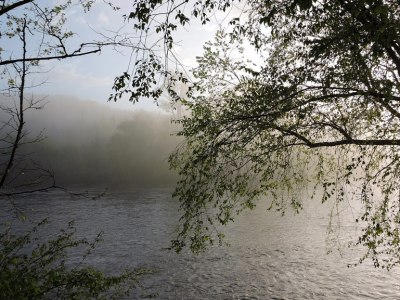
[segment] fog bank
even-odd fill
[[[37,110],[29,110],[26,115],[26,129],[30,132],[30,136],[36,136],[41,130],[45,139],[37,143],[24,146],[21,151],[29,152],[32,158],[44,167],[54,171],[57,185],[91,185],[108,187],[119,186],[131,187],[146,186],[173,186],[178,178],[168,167],[168,156],[178,144],[178,138],[173,135],[178,129],[177,125],[171,123],[171,115],[161,112],[150,112],[144,111],[136,112],[113,109],[99,103],[60,96],[47,98],[43,109]]]

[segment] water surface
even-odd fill
[[[231,246],[215,247],[203,254],[196,256],[189,253],[176,254],[169,251],[163,250],[174,236],[179,215],[177,211],[178,204],[170,197],[171,189],[143,189],[123,192],[119,191],[108,192],[104,197],[93,200],[85,198],[72,198],[63,193],[59,192],[30,196],[16,201],[17,206],[24,210],[33,223],[49,215],[51,222],[43,234],[50,234],[65,226],[69,220],[75,220],[78,236],[94,237],[99,231],[104,231],[104,239],[90,259],[90,263],[107,272],[117,272],[125,268],[143,267],[157,269],[157,273],[144,279],[142,289],[132,296],[132,299],[148,294],[156,294],[158,299],[400,299],[400,272],[398,268],[388,271],[374,268],[369,262],[354,268],[347,268],[347,264],[356,262],[361,252],[344,248],[327,255],[326,233],[328,221],[327,210],[317,203],[308,205],[300,215],[294,216],[290,213],[284,217],[266,210],[262,204],[254,210],[245,213],[227,229],[227,240]],[[341,234],[346,238],[354,233],[354,224],[344,218],[341,225]],[[1,220],[7,220],[9,213],[9,206],[3,203]]]

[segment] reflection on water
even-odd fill
[[[170,198],[171,191],[167,189],[155,189],[124,192],[111,192],[104,197],[96,200],[69,197],[62,193],[43,194],[17,200],[17,205],[25,210],[32,221],[37,221],[49,215],[52,222],[47,230],[54,232],[65,225],[69,220],[75,220],[79,235],[93,237],[100,231],[105,231],[104,240],[89,261],[99,268],[111,272],[141,266],[158,269],[158,273],[145,279],[142,293],[157,293],[157,299],[400,299],[400,269],[394,269],[390,272],[374,268],[367,263],[355,268],[347,268],[347,264],[353,262],[360,255],[344,248],[342,253],[326,254],[326,227],[328,220],[325,212],[307,208],[301,215],[281,217],[265,210],[262,206],[255,210],[244,214],[228,229],[227,238],[231,246],[211,248],[207,253],[197,256],[187,253],[177,255],[163,249],[173,237],[179,215],[176,202]],[[9,213],[7,205],[3,203],[0,216],[2,221],[7,219]],[[351,232],[353,224],[343,222],[342,229]]]

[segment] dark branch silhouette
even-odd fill
[[[23,1],[18,1],[11,4],[7,6],[3,5],[1,9],[0,10],[0,16],[9,12],[21,6],[25,5],[34,1],[35,0],[21,0]]]

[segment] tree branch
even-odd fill
[[[397,71],[399,76],[400,76],[400,59],[393,49],[390,47],[385,47],[386,50],[389,56],[392,60],[396,66]]]
[[[22,132],[24,125],[24,100],[25,80],[27,69],[25,57],[27,52],[26,45],[26,20],[24,20],[23,24],[21,40],[23,44],[23,51],[22,53],[23,57],[21,73],[21,83],[19,89],[19,95],[18,120],[17,118],[18,124],[17,133],[13,143],[9,159],[8,160],[7,165],[4,170],[0,182],[0,188],[4,187],[5,181],[9,174],[14,162],[14,158],[20,141],[22,137]]]
[[[3,7],[0,11],[0,16],[7,13],[8,12],[18,7],[25,5],[34,1],[35,0],[23,0],[16,2],[8,6]]]
[[[98,53],[102,50],[100,48],[91,51],[75,53],[68,54],[44,57],[28,58],[23,58],[13,59],[2,61],[1,60],[0,65],[5,65],[17,63],[22,62],[39,61],[54,60],[70,58],[81,56]]]
[[[304,145],[310,148],[333,147],[343,145],[348,145],[381,146],[400,146],[400,140],[380,139],[363,140],[361,139],[347,139],[332,141],[314,142],[302,135],[294,131],[278,126],[271,126],[275,129],[281,132],[295,137],[300,140],[304,142]]]

